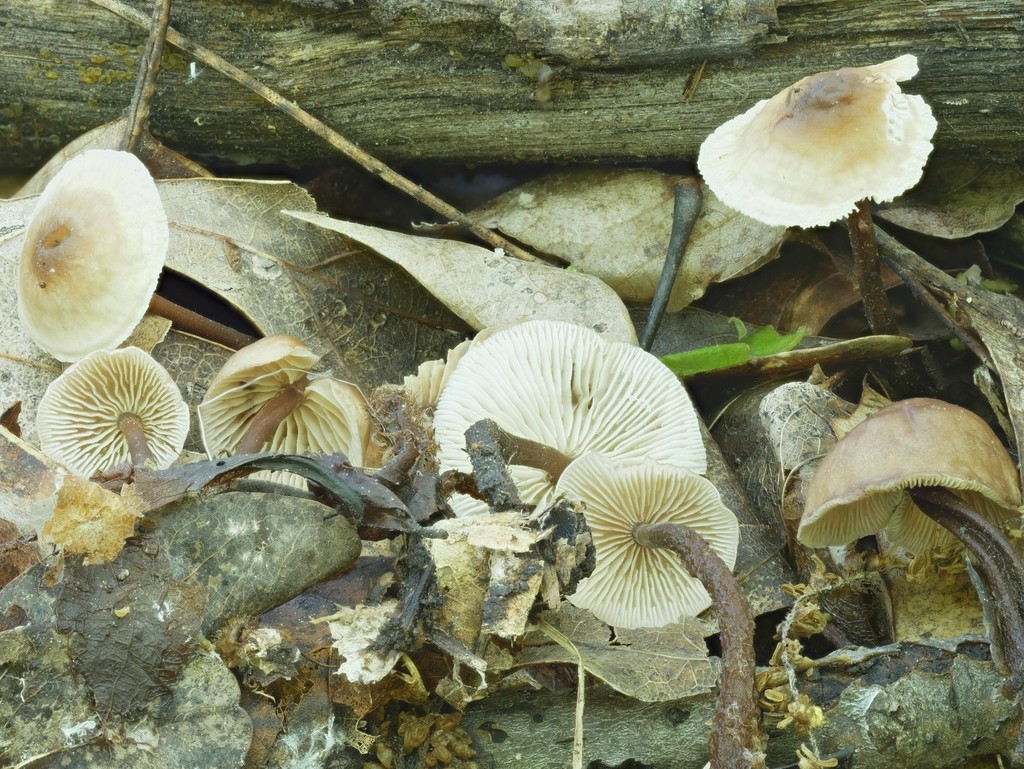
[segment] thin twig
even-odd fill
[[[381,162],[301,108],[258,80],[205,47],[190,40],[169,26],[165,37],[168,42],[252,91],[375,176],[425,205],[497,249],[502,249],[506,254],[525,261],[535,261],[536,257],[492,230],[482,225]],[[147,21],[143,15],[118,0],[90,0],[95,4],[125,19],[141,26],[147,26]]]
[[[171,0],[155,0],[146,47],[140,62],[125,133],[121,148],[128,152],[134,152],[145,133],[151,106],[156,91],[156,80],[159,73],[166,32],[169,24]]]

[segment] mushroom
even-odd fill
[[[37,413],[37,430],[44,453],[68,466],[75,473],[87,477],[126,461],[138,467],[167,468],[180,455],[189,427],[188,409],[174,380],[153,358],[138,348],[131,347],[112,351],[96,350],[71,366],[49,385],[40,402]]]
[[[167,218],[155,183],[144,164],[129,152],[94,148],[73,157],[56,173],[40,196],[26,231],[19,267],[18,312],[22,323],[37,346],[61,361],[72,362],[97,349],[113,349],[126,340],[148,309],[167,318],[181,329],[229,346],[245,345],[252,339],[154,294],[168,252],[169,231]]]
[[[204,447],[211,458],[232,454],[256,453],[263,450],[290,453],[343,452],[353,465],[362,466],[367,459],[370,431],[365,399],[357,385],[308,372],[320,358],[297,339],[283,334],[262,339],[238,351],[228,360],[214,379],[197,411]]]
[[[704,611],[712,604],[707,591],[676,559],[661,549],[649,549],[636,541],[635,530],[645,525],[663,523],[684,524],[705,539],[730,569],[734,566],[740,533],[736,517],[722,502],[718,491],[710,481],[686,469],[649,460],[626,466],[611,458],[587,452],[568,465],[559,479],[554,492],[585,505],[585,514],[596,552],[596,566],[590,577],[583,579],[569,601],[580,608],[585,608],[610,625],[623,628],[660,627]]]
[[[714,601],[718,614],[722,652],[722,677],[710,740],[711,767],[763,766],[764,744],[754,684],[753,618],[746,600],[732,572],[739,539],[739,524],[710,481],[685,469],[650,461],[624,466],[609,458],[587,453],[572,462],[560,476],[556,492],[583,504],[596,552],[596,567],[568,600],[618,628],[659,627],[700,612]]]
[[[537,506],[550,500],[559,471],[572,459],[588,451],[614,456],[618,462],[627,463],[649,459],[703,473],[706,469],[706,457],[696,413],[683,386],[657,358],[630,344],[607,341],[588,328],[561,321],[535,320],[481,333],[457,363],[439,396],[434,421],[441,470],[471,470],[465,450],[465,430],[477,421],[488,418],[509,434],[548,447],[547,457],[562,456],[538,469],[513,460],[509,469],[524,502]],[[480,505],[463,498],[451,502],[458,515],[480,512]]]
[[[18,315],[35,343],[61,361],[76,361],[95,349],[112,349],[125,340],[145,313],[165,260],[169,237],[168,224],[156,186],[146,167],[133,154],[111,150],[89,150],[70,159],[45,187],[28,226],[20,262],[18,293]]]
[[[877,332],[889,325],[867,200],[887,202],[919,182],[932,147],[931,138],[938,124],[921,96],[903,94],[898,84],[917,75],[917,58],[909,54],[875,65],[812,74],[719,127],[701,145],[697,164],[708,185],[724,203],[751,217],[771,225],[817,227],[848,216],[859,281],[868,320]]]
[[[927,397],[900,401],[880,409],[840,439],[818,467],[808,489],[797,536],[806,546],[821,547],[848,544],[863,536],[882,531],[896,544],[915,554],[960,541],[969,551],[979,574],[993,595],[999,615],[1003,645],[1016,687],[1024,684],[1024,564],[997,525],[1019,517],[1022,498],[1019,475],[1011,457],[987,424],[972,411]]]
[[[915,554],[954,544],[956,538],[919,509],[911,494],[919,487],[943,487],[998,524],[1018,516],[1021,502],[1020,480],[1014,462],[989,426],[972,411],[931,398],[916,398],[896,402],[879,410],[840,439],[819,466],[807,490],[805,508],[797,534],[799,540],[811,548],[848,543],[883,530],[893,543]]]

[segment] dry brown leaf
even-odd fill
[[[551,175],[513,189],[474,213],[481,221],[542,252],[563,259],[581,271],[601,278],[625,300],[647,302],[652,298],[662,270],[672,227],[675,185],[686,177],[647,170],[583,170]],[[667,308],[671,313],[700,298],[709,284],[744,274],[775,255],[786,228],[766,226],[725,206],[702,184],[704,203],[692,234]]]
[[[660,702],[687,697],[709,691],[715,686],[718,676],[717,666],[708,658],[700,623],[695,618],[685,618],[680,622],[661,628],[617,631],[614,641],[609,641],[609,627],[587,611],[564,602],[559,612],[543,612],[539,617],[570,640],[580,655],[583,665],[588,672],[602,679],[617,691],[644,702]],[[576,664],[576,659],[558,644],[532,645],[528,644],[516,662],[520,665],[557,663]],[[539,636],[530,636],[534,641],[543,642]]]
[[[133,534],[136,521],[140,516],[137,507],[130,501],[85,479],[68,474],[59,490],[51,518],[42,526],[41,542],[55,544],[64,552],[84,555],[84,564],[110,562],[121,552],[127,539]]]
[[[1024,201],[1024,171],[1015,165],[980,159],[960,152],[948,153],[930,158],[922,179],[911,192],[878,209],[879,218],[908,229],[941,238],[957,239],[997,229],[1012,217],[1017,204]]]
[[[344,235],[364,245],[400,266],[449,308],[477,330],[487,327],[521,320],[542,318],[568,321],[589,327],[614,340],[635,342],[635,332],[622,301],[606,285],[592,277],[555,268],[540,262],[522,262],[472,244],[403,234],[299,211],[287,211],[296,218]]]

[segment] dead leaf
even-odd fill
[[[175,581],[171,575],[171,564],[152,536],[142,536],[131,541],[110,564],[87,565],[75,558],[66,559],[63,576],[54,605],[55,627],[69,637],[75,669],[86,679],[100,717],[135,717],[150,703],[166,696],[185,661],[197,644],[200,618],[206,602],[203,590],[196,583]]]
[[[1024,170],[1012,164],[986,160],[970,154],[948,153],[933,155],[925,169],[923,178],[912,190],[891,203],[880,206],[877,212],[879,218],[905,228],[940,238],[957,239],[997,229],[1013,216],[1016,205],[1024,200]]]
[[[472,244],[403,234],[300,211],[285,211],[295,218],[344,235],[368,247],[403,268],[451,310],[477,330],[521,320],[542,318],[568,321],[591,328],[614,340],[635,342],[635,332],[622,302],[606,285],[592,277],[555,268],[541,262],[522,262]]]
[[[398,651],[379,652],[371,650],[370,646],[377,638],[399,606],[396,600],[389,599],[376,606],[341,607],[335,614],[315,620],[327,622],[334,640],[333,647],[344,657],[337,673],[350,682],[365,684],[376,683],[389,674],[401,656]]]
[[[52,515],[42,526],[41,542],[56,544],[63,552],[83,555],[85,565],[108,563],[120,553],[127,539],[133,535],[136,521],[140,516],[137,506],[130,501],[83,478],[68,474],[58,492]]]
[[[0,426],[0,475],[4,480],[0,485],[0,518],[12,521],[21,533],[39,532],[52,513],[58,491],[71,472],[4,428]]]
[[[685,618],[678,623],[655,629],[619,630],[613,640],[609,640],[608,626],[586,611],[564,602],[558,612],[544,611],[539,618],[555,628],[572,642],[581,657],[584,668],[620,692],[643,702],[660,702],[692,696],[712,690],[718,681],[717,665],[708,658],[700,624],[694,618]],[[517,665],[534,665],[554,663],[576,664],[576,659],[558,644],[540,642],[540,634],[532,634],[527,640],[527,646],[517,659]]]
[[[601,278],[627,301],[650,302],[659,281],[671,233],[674,205],[674,186],[685,177],[646,170],[584,170],[550,175],[511,190],[473,213],[480,221],[538,250],[567,261],[582,272]],[[672,313],[700,298],[709,285],[746,273],[773,256],[782,242],[785,228],[767,226],[726,207],[705,185],[701,185],[704,200],[667,308]]]

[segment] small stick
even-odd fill
[[[145,132],[149,114],[156,87],[156,80],[159,73],[166,32],[169,24],[171,0],[155,0],[150,25],[150,31],[145,50],[140,60],[125,133],[122,143],[122,150],[134,153]]]
[[[536,261],[535,256],[464,214],[449,204],[393,170],[326,125],[293,102],[289,101],[263,83],[208,49],[190,40],[169,26],[165,35],[168,42],[249,89],[375,176],[427,206],[445,218],[456,223],[496,249],[503,249],[506,254],[525,261]],[[142,26],[147,25],[144,16],[118,0],[90,0],[95,4],[129,21]]]

